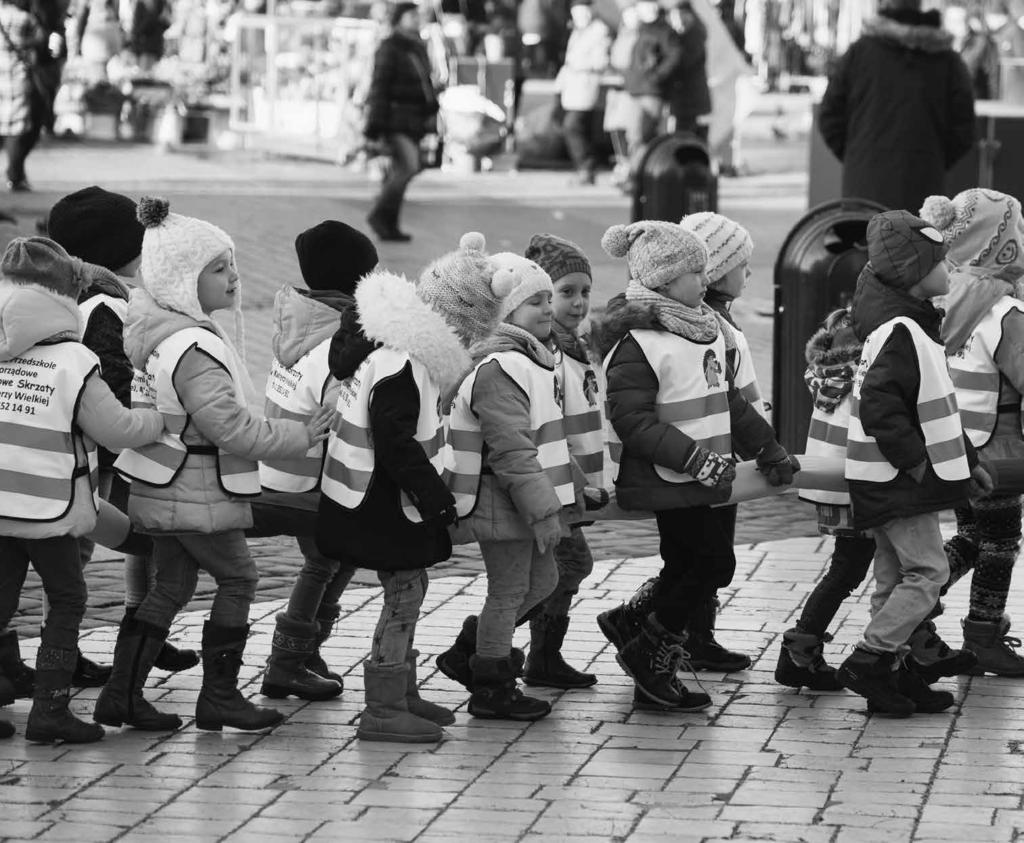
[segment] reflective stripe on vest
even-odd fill
[[[1024,304],[1009,296],[1003,296],[979,323],[961,349],[947,359],[964,430],[975,447],[985,446],[996,427],[1001,380],[1001,375],[994,358],[1002,337],[1004,317],[1012,311],[1024,311]]]
[[[456,507],[460,517],[468,516],[475,508],[479,487],[484,442],[479,420],[472,408],[473,389],[481,366],[494,360],[530,400],[530,437],[537,451],[537,461],[551,483],[563,507],[575,503],[575,491],[562,411],[556,398],[557,382],[554,372],[542,367],[521,352],[497,352],[481,360],[460,386],[451,409],[448,425],[445,470],[444,478],[456,501]]]
[[[833,412],[829,413],[816,407],[812,412],[805,451],[808,456],[827,457],[845,461],[847,449],[847,442],[851,400],[848,394],[838,405]],[[816,503],[843,505],[849,505],[851,500],[847,491],[833,491],[808,488],[801,488],[799,498]]]
[[[83,336],[96,309],[100,306],[106,306],[115,314],[122,324],[126,321],[128,301],[101,292],[78,304],[79,310],[82,316]]]
[[[557,352],[560,359],[556,371],[561,375],[564,410],[564,427],[570,453],[586,476],[589,485],[600,488],[605,487],[604,474],[604,416],[602,411],[603,391],[595,367],[585,364],[563,352]]]
[[[733,332],[736,342],[738,363],[736,369],[734,386],[764,419],[768,419],[768,413],[757,381],[752,352],[745,336],[739,329],[733,328]]]
[[[399,373],[410,364],[420,398],[415,438],[440,477],[443,470],[444,433],[442,425],[440,389],[421,362],[406,353],[383,346],[369,355],[353,376],[340,384],[337,402],[338,415],[329,438],[321,483],[322,493],[344,508],[354,510],[362,504],[371,483],[375,468],[375,459],[370,427],[370,408],[374,389],[378,383]],[[408,520],[414,523],[422,522],[421,514],[407,494],[401,492],[402,510]]]
[[[331,340],[329,336],[312,349],[291,367],[286,367],[275,359],[272,364],[266,387],[265,415],[267,419],[283,418],[307,423],[321,406],[327,403],[328,384],[333,382],[328,365],[328,356]],[[318,487],[326,453],[326,443],[318,443],[301,458],[269,460],[262,461],[259,466],[261,486],[270,490],[289,493],[301,493],[313,491]]]
[[[172,484],[185,463],[189,450],[183,438],[189,424],[189,418],[181,402],[173,383],[174,374],[181,359],[191,347],[198,347],[223,366],[237,383],[237,373],[232,371],[231,359],[221,339],[210,330],[197,327],[178,331],[158,344],[148,358],[145,371],[135,370],[132,382],[132,408],[144,407],[157,409],[163,415],[165,430],[159,441],[133,449],[124,449],[115,462],[115,468],[127,477],[158,487],[165,487]],[[254,496],[260,493],[258,468],[255,462],[217,448],[216,452],[219,481],[225,493],[237,496]],[[244,405],[245,397],[236,394],[235,399]]]
[[[853,386],[846,461],[846,479],[884,483],[896,477],[898,472],[883,455],[874,437],[866,434],[860,422],[859,408],[861,388],[866,374],[896,325],[905,325],[913,340],[920,374],[917,414],[926,445],[928,458],[937,476],[946,481],[967,480],[970,475],[956,397],[942,345],[931,340],[914,321],[905,317],[898,317],[885,323],[870,334],[865,343]]]
[[[659,385],[656,403],[658,421],[669,424],[684,433],[699,445],[723,456],[732,454],[731,428],[726,371],[726,347],[722,333],[710,344],[695,343],[668,332],[642,329],[628,332],[637,343],[658,379]],[[617,478],[623,447],[611,423],[607,425],[610,453]],[[695,482],[695,478],[660,465],[653,465],[654,470],[661,479],[671,483]],[[618,348],[618,343],[605,359],[605,367]]]
[[[75,424],[75,414],[88,377],[100,367],[98,357],[80,343],[70,341],[32,347],[21,356],[0,362],[0,489],[0,518],[50,523],[64,517],[73,506],[76,478],[89,474],[94,506],[98,510],[98,472],[95,445],[87,441]],[[79,453],[85,454],[86,466],[78,465]]]

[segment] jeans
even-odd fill
[[[875,551],[875,540],[870,537],[836,536],[828,572],[810,593],[796,626],[800,631],[823,637],[842,604],[867,577]]]
[[[732,540],[735,515],[730,506],[720,509],[704,506],[661,511],[655,513],[660,539],[660,553],[663,563],[652,602],[658,622],[677,635],[685,629],[691,616],[698,615],[702,608],[714,600],[717,589],[728,585],[734,577],[736,562]]]
[[[573,597],[578,593],[580,584],[592,572],[594,562],[592,554],[581,527],[573,526],[570,536],[562,538],[555,547],[554,556],[558,576],[555,588],[547,599],[543,601],[543,614],[554,617],[563,617],[568,616]]]
[[[0,630],[5,630],[18,610],[20,594],[25,581],[30,563],[40,577],[50,608],[42,633],[42,646],[68,650],[77,650],[80,625],[86,611],[87,589],[80,562],[77,538],[66,536],[43,539],[23,539],[0,535]]]
[[[905,654],[909,649],[907,642],[912,632],[933,610],[948,576],[949,569],[940,531],[938,513],[927,513],[893,520],[871,531],[877,544],[874,560],[876,589],[871,599],[871,620],[865,630],[861,648],[872,652]]]
[[[1022,508],[1020,495],[994,495],[975,502],[967,507],[956,509],[958,534],[975,545],[979,552],[971,581],[969,618],[976,621],[999,622],[1005,610],[1014,567],[1020,549]],[[947,588],[963,576],[970,568],[962,564],[953,569],[952,560],[963,562],[962,556],[951,555],[950,579]]]
[[[242,529],[210,534],[157,534],[153,536],[153,557],[157,568],[156,585],[137,609],[136,618],[164,630],[168,629],[174,618],[194,595],[200,569],[206,572],[218,583],[210,614],[210,621],[218,626],[236,628],[248,625],[249,609],[255,596],[258,577],[256,565],[249,552]]]
[[[594,116],[594,111],[566,111],[563,120],[562,128],[567,147],[575,168],[580,171],[593,171],[595,167],[592,136],[593,132]]]
[[[408,184],[420,170],[420,151],[418,142],[408,135],[400,134],[387,135],[386,141],[391,153],[391,165],[381,187],[380,192],[370,214],[370,218],[376,219],[387,227],[397,228],[401,207]]]
[[[517,622],[553,592],[559,579],[552,550],[540,553],[533,539],[509,541],[480,541],[480,547],[487,575],[487,597],[479,616],[477,636],[477,655],[490,659],[506,658],[510,655],[514,630]]]
[[[373,665],[392,666],[404,665],[413,643],[420,610],[428,588],[428,576],[425,569],[394,571],[379,571],[378,575],[384,591],[384,603],[373,637],[370,660]]]
[[[664,101],[659,97],[651,95],[631,96],[631,106],[628,124],[626,128],[626,138],[630,156],[634,156],[639,148],[654,138],[660,127],[664,105]]]

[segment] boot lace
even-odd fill
[[[1008,650],[1016,650],[1022,646],[1022,640],[1016,636],[1004,635],[1001,639],[1003,647]],[[1017,653],[1013,653],[1013,655],[1019,657]]]
[[[653,666],[656,672],[671,675],[671,685],[681,693],[687,691],[679,673],[687,670],[703,693],[708,693],[692,667],[691,660],[691,655],[681,643],[670,644],[662,640],[656,651],[653,662]]]

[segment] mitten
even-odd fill
[[[987,468],[980,462],[972,471],[968,490],[969,496],[973,501],[990,495],[994,490],[994,482],[992,477]]]
[[[756,459],[758,471],[765,475],[769,485],[775,487],[792,484],[794,473],[800,470],[800,465],[797,459],[786,451],[778,442],[773,440],[761,450]]]
[[[712,451],[697,445],[682,470],[691,475],[701,484],[708,487],[715,487],[723,483],[730,483],[735,479],[736,473],[735,468],[730,460]]]

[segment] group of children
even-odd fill
[[[561,654],[574,595],[594,564],[583,530],[615,492],[619,508],[654,513],[661,541],[662,571],[597,621],[635,685],[636,707],[689,713],[710,706],[710,697],[683,684],[680,669],[743,670],[751,660],[715,640],[718,591],[733,579],[736,507],[729,504],[736,460],[753,460],[772,486],[792,484],[800,463],[778,443],[756,384],[750,347],[728,311],[747,280],[753,243],[742,225],[715,213],[611,227],[602,248],[627,262],[629,283],[600,313],[589,314],[592,265],[577,245],[551,234],[534,235],[523,253],[488,253],[483,235],[470,233],[411,282],[380,267],[372,242],[346,224],[329,220],[298,235],[295,246],[306,287],[279,290],[264,415],[250,412],[235,247],[229,235],[211,223],[173,213],[164,199],[133,200],[93,187],[63,198],[50,213],[49,238],[18,238],[0,259],[0,390],[0,443],[10,468],[0,473],[0,705],[31,695],[28,740],[91,742],[108,726],[170,732],[183,722],[148,703],[143,692],[150,670],[203,669],[194,720],[202,730],[273,728],[284,716],[245,698],[237,687],[258,576],[245,536],[295,535],[305,561],[276,627],[261,691],[268,698],[332,699],[344,684],[319,653],[339,615],[339,598],[357,567],[378,571],[384,602],[364,668],[365,707],[356,734],[367,741],[437,742],[455,714],[419,696],[415,635],[432,565],[450,558],[453,543],[478,541],[486,570],[487,598],[436,662],[442,673],[467,688],[472,717],[529,721],[547,716],[552,706],[519,687],[587,688],[598,679],[567,664]],[[833,313],[808,347],[808,383],[816,400],[808,451],[845,456],[850,495],[817,499],[822,527],[837,536],[831,567],[784,638],[776,676],[781,684],[818,689],[849,687],[885,714],[944,710],[953,698],[928,684],[966,669],[1021,674],[1003,610],[1020,532],[1020,498],[998,498],[975,450],[1003,456],[1021,443],[1019,368],[1011,356],[1022,308],[1014,294],[1023,228],[1015,199],[977,190],[975,198],[931,202],[929,223],[902,211],[880,214],[868,226],[869,258],[850,312]],[[101,497],[128,514],[126,605],[110,669],[84,660],[76,646],[86,595],[84,575]],[[865,577],[873,557],[878,585],[864,639],[837,672],[823,661],[827,629],[841,602]],[[39,572],[49,604],[34,672],[22,662],[11,623],[29,563]],[[977,588],[964,632],[971,650],[951,651],[934,632],[940,592],[973,566]],[[168,643],[169,628],[193,594],[200,569],[218,584],[199,654]],[[928,300],[947,291],[946,250],[961,239],[966,246],[952,274],[963,320],[950,327]],[[102,684],[90,724],[68,710],[69,688]],[[1015,216],[982,236],[979,207],[1001,203]],[[960,533],[943,550],[936,512],[956,506]],[[942,344],[948,327],[961,352],[950,377]],[[516,626],[530,624],[529,654],[512,645]],[[231,331],[211,317],[218,310],[231,316]]]

